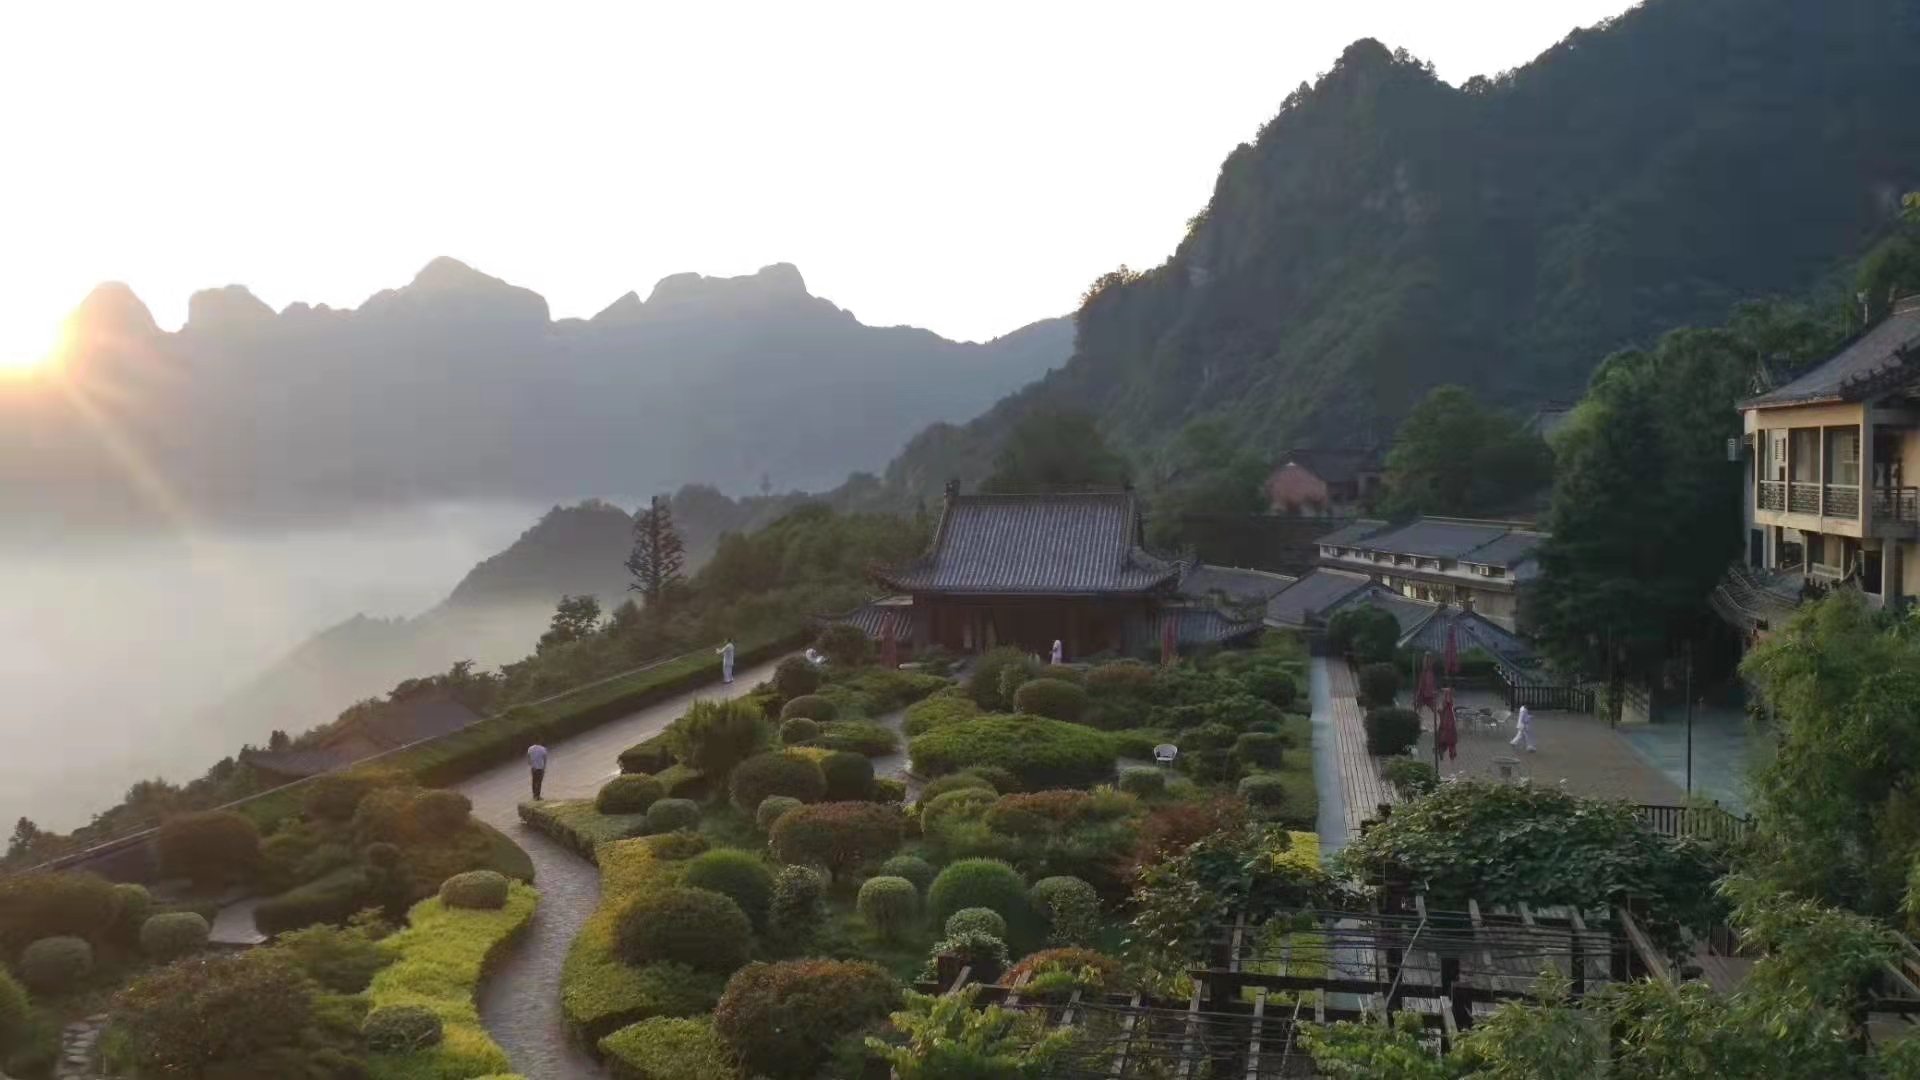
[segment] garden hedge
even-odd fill
[[[759,753],[744,760],[732,770],[729,780],[730,795],[734,804],[744,814],[753,815],[764,798],[775,795],[793,797],[804,803],[819,802],[826,792],[827,782],[821,767],[809,761],[778,752]]]
[[[958,910],[948,917],[943,926],[944,938],[952,939],[971,934],[981,934],[1005,941],[1008,933],[1008,921],[999,912],[987,907],[966,907]]]
[[[913,882],[904,877],[894,876],[875,876],[864,882],[858,891],[855,908],[870,927],[884,940],[896,941],[914,919],[918,905],[918,892]]]
[[[728,1048],[713,1030],[710,1020],[657,1017],[627,1026],[601,1040],[598,1045],[615,1080],[737,1080],[738,1074]]]
[[[92,947],[85,939],[69,936],[58,936],[37,940],[29,944],[19,957],[18,970],[21,981],[36,994],[57,994],[72,990],[91,973],[94,960]]]
[[[652,775],[661,772],[677,763],[664,733],[651,737],[622,751],[617,757],[622,773]]]
[[[861,720],[841,720],[823,724],[814,744],[830,750],[850,752],[872,757],[895,753],[899,748],[899,737],[892,729],[877,723]]]
[[[658,838],[622,840],[597,847],[596,854],[601,873],[601,901],[576,934],[561,968],[561,1009],[569,1028],[590,1045],[622,1028],[647,1018],[693,1016],[710,1012],[724,986],[726,977],[698,972],[679,964],[655,964],[640,968],[629,966],[617,955],[619,915],[639,896],[676,885],[686,865],[657,854]]]
[[[779,718],[783,721],[799,718],[811,720],[822,724],[836,720],[837,711],[832,701],[816,694],[807,694],[790,699],[781,708]]]
[[[783,816],[776,822],[770,839],[770,850],[783,863],[824,866],[837,877],[868,860],[882,858],[893,853],[902,843],[905,821],[897,807],[869,802],[843,802],[806,805]]]
[[[682,829],[694,829],[699,825],[700,815],[698,804],[689,799],[669,798],[654,803],[646,813],[647,830],[652,833],[664,833]]]
[[[370,1012],[401,1006],[420,1006],[432,1012],[441,1022],[444,1037],[434,1045],[400,1053],[369,1053],[366,1071],[371,1080],[454,1080],[509,1072],[508,1057],[481,1026],[474,997],[483,974],[530,921],[539,897],[532,887],[512,881],[506,903],[497,910],[452,909],[436,898],[421,901],[410,910],[407,927],[385,940],[398,959],[374,975],[365,996]]]
[[[859,754],[841,751],[830,755],[819,767],[825,781],[824,799],[828,801],[855,801],[868,800],[873,797],[875,781],[874,767],[867,758]]]
[[[595,797],[595,808],[602,814],[628,814],[643,813],[655,802],[665,796],[664,786],[652,775],[618,775],[602,785]]]
[[[924,859],[916,855],[902,854],[887,859],[879,868],[879,875],[905,878],[913,884],[917,892],[923,894],[930,885],[935,875],[934,868]]]
[[[1407,708],[1390,706],[1371,709],[1363,719],[1367,752],[1374,756],[1393,756],[1405,753],[1417,744],[1421,731],[1421,723],[1417,712]]]
[[[820,735],[820,725],[817,721],[804,717],[795,717],[782,722],[779,729],[780,742],[784,745],[806,744]]]
[[[499,910],[505,906],[509,891],[509,882],[505,876],[493,871],[481,870],[462,873],[449,877],[442,883],[439,893],[440,900],[449,907],[470,910]]]
[[[1026,910],[1027,884],[1018,872],[1003,861],[984,858],[970,858],[956,861],[941,871],[928,890],[927,901],[930,918],[942,926],[957,910],[978,907],[994,910],[1010,922],[1017,921]]]
[[[1157,798],[1164,795],[1166,790],[1166,776],[1162,769],[1152,766],[1133,766],[1121,770],[1117,786],[1121,790],[1145,799]]]
[[[1014,695],[1013,706],[1018,713],[1036,715],[1067,722],[1079,722],[1083,719],[1088,703],[1088,693],[1082,686],[1059,678],[1047,676],[1031,680],[1021,685]]]
[[[345,924],[357,911],[381,905],[365,868],[348,866],[261,902],[254,911],[254,923],[260,932],[269,936],[318,923]]]
[[[981,715],[981,708],[968,697],[942,691],[909,707],[905,713],[902,726],[905,734],[911,738],[935,729],[977,718]]]
[[[1037,717],[989,717],[938,729],[912,739],[910,756],[915,771],[932,777],[976,766],[993,766],[1008,770],[1029,790],[1090,786],[1113,778],[1116,754],[1113,741],[1104,734],[1079,725]]]
[[[774,795],[763,799],[754,814],[756,827],[763,833],[770,833],[780,817],[792,810],[804,805],[800,800],[785,795]]]
[[[141,927],[139,938],[142,952],[163,963],[197,951],[206,946],[210,933],[210,927],[206,919],[194,912],[173,912],[150,916]]]
[[[710,890],[732,899],[757,929],[764,929],[774,884],[772,870],[758,854],[735,848],[722,848],[709,851],[688,860],[682,882],[690,887]]]
[[[550,800],[538,802],[522,802],[517,809],[521,821],[591,861],[595,860],[595,849],[600,845],[647,834],[646,813],[609,815],[600,813],[592,800]]]
[[[620,956],[633,967],[668,961],[704,971],[726,974],[747,963],[752,942],[752,924],[740,907],[730,897],[708,889],[682,886],[655,890],[633,900],[619,916],[618,939]]]
[[[734,974],[714,1011],[714,1029],[742,1064],[742,1075],[766,1076],[774,1080],[814,1080],[839,1039],[857,1035],[880,1022],[900,1003],[900,988],[893,977],[877,965],[861,961],[806,959],[771,964],[755,963]]]

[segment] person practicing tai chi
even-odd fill
[[[730,637],[717,651],[721,658],[723,677],[723,683],[730,684],[733,680],[733,671],[735,659],[735,646]]]
[[[540,800],[544,776],[548,760],[548,750],[544,745],[536,743],[529,746],[527,756],[530,769],[532,795],[534,800]]]
[[[1062,641],[1057,639],[1052,643],[1051,656],[1051,664],[1055,666],[1063,665],[1064,661],[1064,654]]]
[[[1510,742],[1512,746],[1519,747],[1524,741],[1525,749],[1529,752],[1536,752],[1534,733],[1531,714],[1528,708],[1523,703],[1516,716],[1516,734]]]

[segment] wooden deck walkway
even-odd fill
[[[1358,837],[1361,823],[1375,816],[1378,804],[1394,801],[1390,788],[1382,782],[1374,759],[1367,753],[1362,711],[1357,700],[1357,687],[1347,663],[1337,661],[1327,661],[1333,724],[1344,799],[1345,820],[1349,837]]]

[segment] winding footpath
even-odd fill
[[[508,1053],[515,1071],[534,1080],[585,1080],[608,1075],[596,1061],[569,1037],[560,1006],[560,971],[570,943],[599,900],[599,876],[595,867],[520,822],[516,806],[531,795],[525,761],[516,760],[475,776],[455,788],[472,799],[474,815],[513,837],[531,856],[542,900],[526,933],[480,990],[479,1007],[482,1023]],[[542,795],[551,799],[591,798],[605,781],[618,773],[617,755],[627,747],[660,732],[697,699],[738,697],[772,676],[776,661],[738,671],[732,685],[714,684],[645,709],[562,742],[552,744]]]

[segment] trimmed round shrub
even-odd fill
[[[774,795],[786,795],[804,803],[820,801],[826,790],[826,782],[821,767],[810,761],[780,753],[762,753],[746,759],[733,770],[729,786],[733,802],[743,813],[754,814],[763,798]]]
[[[782,745],[794,745],[808,743],[819,737],[820,731],[819,721],[803,716],[783,720],[779,730]]]
[[[704,801],[712,791],[712,784],[706,774],[685,765],[674,765],[654,775],[661,784],[665,797]]]
[[[1286,672],[1272,665],[1262,665],[1251,668],[1240,677],[1248,693],[1282,709],[1288,709],[1296,699],[1297,687],[1292,677]]]
[[[798,718],[812,720],[819,724],[831,722],[837,718],[837,709],[832,701],[816,694],[807,694],[787,700],[780,712],[780,719],[784,721]]]
[[[1091,884],[1079,878],[1070,876],[1055,876],[1042,879],[1034,884],[1028,898],[1033,909],[1047,919],[1050,928],[1049,941],[1057,945],[1084,945],[1094,940],[1100,930],[1100,906],[1097,892]]]
[[[1363,719],[1368,754],[1376,756],[1394,756],[1403,754],[1417,744],[1421,730],[1418,714],[1411,709],[1396,707],[1384,707],[1370,710]]]
[[[162,873],[168,876],[183,876],[202,886],[223,885],[228,879],[251,872],[259,862],[260,840],[258,829],[251,820],[233,811],[210,811],[178,815],[163,822],[158,831],[156,841]]]
[[[389,1005],[372,1010],[363,1022],[362,1033],[368,1049],[377,1053],[402,1054],[420,1050],[439,1044],[444,1036],[442,1020],[427,1007],[416,1005]]]
[[[1021,875],[1004,861],[985,858],[970,858],[956,861],[941,871],[929,888],[927,896],[929,912],[932,918],[943,924],[952,914],[965,908],[982,907],[992,909],[1007,919],[1016,919],[1025,908],[1027,887]]]
[[[904,780],[888,777],[875,778],[871,801],[898,806],[905,803],[907,796],[907,786]]]
[[[711,844],[707,837],[700,833],[684,830],[670,832],[648,836],[645,841],[649,849],[656,858],[666,861],[681,861],[693,858],[710,850]]]
[[[1234,745],[1238,737],[1235,729],[1223,723],[1212,722],[1201,725],[1184,733],[1178,741],[1182,751],[1197,751],[1229,748]]]
[[[813,694],[818,690],[823,680],[821,672],[803,657],[791,656],[781,661],[777,666],[772,680],[775,688],[783,699],[790,700]]]
[[[945,793],[922,805],[920,822],[923,833],[931,837],[939,834],[944,827],[956,820],[967,820],[980,817],[998,798],[989,788],[964,788]]]
[[[755,812],[756,826],[764,833],[770,833],[781,816],[803,805],[799,799],[783,795],[772,795],[763,799]]]
[[[858,891],[856,906],[863,919],[883,940],[896,941],[913,920],[918,903],[918,893],[913,882],[903,877],[895,876],[877,876],[867,880]]]
[[[1250,732],[1239,735],[1234,744],[1235,755],[1241,761],[1249,765],[1270,768],[1279,766],[1282,761],[1285,744],[1282,738],[1276,734],[1257,732]]]
[[[1263,808],[1272,808],[1284,803],[1287,792],[1284,782],[1279,776],[1268,774],[1255,774],[1244,778],[1238,783],[1237,793],[1252,806]]]
[[[413,801],[411,811],[417,823],[428,832],[443,835],[462,828],[470,818],[473,803],[467,796],[459,792],[441,789],[432,789],[420,793]]]
[[[737,1080],[738,1074],[729,1051],[706,1018],[692,1019],[653,1017],[621,1029],[601,1040],[598,1046],[612,1064],[614,1074],[625,1080]]]
[[[400,773],[377,770],[357,770],[345,772],[324,773],[305,784],[302,799],[303,809],[307,816],[321,820],[342,823],[352,820],[361,800],[370,792],[381,787],[408,786],[410,780]]]
[[[825,800],[830,801],[858,801],[872,799],[875,779],[873,766],[867,758],[857,753],[835,752],[825,759],[818,768],[825,780]]]
[[[26,991],[16,979],[4,969],[0,967],[0,1046],[11,1047],[18,1046],[32,1019],[31,1005]]]
[[[1013,702],[1016,712],[1069,722],[1079,722],[1084,716],[1088,701],[1087,691],[1080,685],[1055,677],[1042,677],[1023,683],[1015,693]]]
[[[1003,795],[1021,792],[1023,788],[1018,778],[1009,769],[991,765],[972,766],[965,770],[966,774],[983,779],[992,786],[994,790]]]
[[[1358,675],[1358,688],[1361,701],[1365,706],[1377,708],[1393,706],[1401,685],[1401,677],[1397,665],[1386,662],[1364,664]]]
[[[1112,777],[1116,758],[1113,741],[1104,734],[1079,725],[1036,717],[988,717],[935,730],[912,740],[911,757],[915,770],[932,777],[983,765],[1006,769],[1028,790],[1087,787]]]
[[[916,736],[940,727],[973,719],[982,714],[979,706],[967,697],[943,691],[909,706],[905,712],[902,727],[908,737]]]
[[[879,867],[880,875],[904,878],[913,884],[917,892],[924,893],[931,883],[935,875],[933,867],[924,859],[918,856],[907,854],[901,854],[888,859]]]
[[[946,921],[943,928],[944,936],[950,939],[962,937],[969,934],[980,934],[993,937],[1004,941],[1008,928],[1006,919],[994,910],[983,907],[971,907],[962,909],[952,914]]]
[[[206,946],[210,933],[210,926],[204,917],[194,912],[173,912],[150,916],[141,927],[138,939],[143,952],[159,961],[166,962],[197,951]]]
[[[773,872],[758,855],[740,849],[722,848],[709,851],[689,860],[682,880],[687,887],[707,889],[732,899],[758,930],[765,927],[774,885]]]
[[[654,776],[643,774],[627,774],[612,778],[600,787],[595,799],[595,809],[602,814],[643,814],[665,794],[663,786]]]
[[[111,924],[111,933],[115,940],[124,945],[137,944],[140,930],[152,911],[151,895],[145,886],[135,883],[120,883],[112,886],[112,895],[114,903],[114,914]]]
[[[703,888],[673,887],[641,895],[619,915],[618,940],[620,955],[632,965],[671,961],[702,971],[731,972],[747,962],[752,939],[752,923],[736,902],[723,894]]]
[[[1163,796],[1166,790],[1166,778],[1164,772],[1159,768],[1151,766],[1134,766],[1123,769],[1119,775],[1118,784],[1119,789],[1144,799],[1151,799]]]
[[[619,754],[618,760],[622,773],[656,775],[677,763],[666,735],[662,733],[626,749]]]
[[[769,840],[773,855],[783,863],[822,866],[837,877],[867,861],[880,859],[895,852],[903,839],[904,817],[896,807],[867,802],[836,802],[802,806],[777,820]]]
[[[981,790],[994,795],[1000,794],[994,785],[984,778],[969,772],[952,774],[934,779],[924,786],[917,801],[922,807],[943,795],[957,790],[972,789]]]
[[[968,696],[983,709],[991,711],[1004,711],[1012,706],[1011,698],[1019,684],[1037,670],[1033,660],[1018,648],[998,647],[989,650],[976,658],[968,674],[965,685]]]
[[[1388,761],[1382,772],[1383,778],[1388,782],[1403,801],[1411,801],[1434,790],[1440,781],[1437,770],[1428,762],[1408,757],[1397,757]]]
[[[378,869],[392,869],[400,863],[401,853],[397,845],[384,841],[377,841],[367,845],[363,852],[365,860],[369,865]]]
[[[692,829],[698,826],[700,819],[700,812],[698,804],[689,799],[675,798],[665,798],[654,803],[646,812],[646,824],[651,833],[666,833],[681,829]]]
[[[36,994],[58,994],[74,988],[91,973],[93,962],[93,949],[87,941],[77,937],[61,936],[40,939],[29,944],[22,954],[19,963],[19,975],[27,987]]]
[[[836,1043],[881,1021],[900,1004],[900,987],[891,975],[877,965],[862,961],[803,959],[770,964],[754,963],[734,974],[713,1013],[714,1030],[740,1060],[743,1075],[765,1076],[771,1080],[812,1080],[820,1074]]]
[[[803,942],[811,935],[823,916],[823,901],[826,891],[826,883],[819,872],[808,866],[793,865],[784,867],[776,874],[769,918],[769,931],[790,944]]]
[[[899,736],[893,729],[878,723],[862,720],[842,720],[823,725],[815,744],[829,750],[851,752],[871,757],[891,754],[899,750]]]
[[[684,714],[667,729],[670,747],[681,764],[717,781],[724,780],[736,765],[764,749],[771,738],[770,725],[760,709],[751,702],[740,699],[701,699],[693,702]],[[662,779],[672,795],[672,786]]]
[[[508,879],[500,872],[489,870],[475,870],[451,876],[442,883],[439,893],[442,902],[446,907],[479,910],[497,910],[505,907],[509,890]]]

